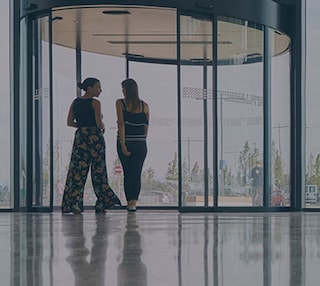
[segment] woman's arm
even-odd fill
[[[127,149],[125,139],[125,127],[123,115],[122,104],[120,99],[119,98],[116,102],[117,123],[121,147],[123,154],[129,156],[131,153],[127,151]]]
[[[92,101],[92,105],[94,110],[95,116],[95,120],[98,128],[102,130],[106,129],[105,128],[105,126],[103,122],[102,122],[101,105],[100,101],[99,101],[95,99]]]
[[[69,109],[68,115],[67,118],[67,126],[73,127],[77,128],[78,126],[75,119],[73,109],[74,101],[73,101]]]

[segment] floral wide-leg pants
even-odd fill
[[[67,213],[72,211],[74,206],[79,207],[83,212],[83,200],[84,188],[89,170],[91,166],[91,175],[93,188],[97,199],[95,207],[96,212],[104,212],[105,209],[110,208],[116,205],[122,205],[119,199],[108,184],[105,155],[106,155],[106,151],[105,142],[102,131],[97,127],[82,127],[77,129],[75,135],[69,168],[66,180],[62,203],[62,212]]]

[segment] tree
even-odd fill
[[[166,174],[165,173],[165,178],[168,180],[178,180],[178,167],[177,154],[175,151],[174,156],[174,158],[169,162]]]
[[[240,151],[239,160],[238,158],[239,165],[238,167],[239,169],[237,173],[237,180],[239,184],[243,186],[247,184],[248,184],[249,179],[250,177],[250,173],[251,169],[255,166],[255,161],[260,161],[261,155],[261,153],[255,143],[252,148],[250,147],[248,141],[245,142],[245,143],[242,151]]]
[[[227,167],[223,170],[224,172],[225,185],[230,186],[232,185],[232,179],[231,168],[229,167]]]
[[[282,163],[280,154],[279,150],[275,150],[275,154],[273,167],[274,177],[274,181],[275,185],[279,187],[283,185],[283,176]]]
[[[146,180],[147,182],[151,182],[149,181],[153,180],[155,173],[154,169],[151,167],[147,168],[144,172],[143,170],[142,177],[142,178]]]
[[[320,154],[318,154],[316,158],[313,170],[314,170],[314,178],[312,178],[312,183],[318,185],[320,185]]]
[[[314,160],[314,155],[311,153],[309,157],[307,169],[306,180],[306,184],[319,185],[320,185],[320,154],[317,155],[315,159]]]
[[[192,169],[190,177],[190,181],[193,182],[200,182],[199,172],[200,170],[199,166],[197,161],[196,161]]]
[[[283,163],[283,161],[280,150],[279,151],[276,147],[276,145],[274,141],[272,143],[272,167],[273,181],[276,186],[280,188],[289,184],[289,175],[285,173]]]
[[[305,181],[306,179],[306,184],[311,184],[311,179],[313,175],[313,165],[314,157],[313,153],[310,153],[307,163],[306,170],[306,176]]]
[[[250,170],[254,167],[256,162],[259,161],[260,161],[261,156],[261,152],[259,150],[256,145],[256,144],[255,142],[252,150],[249,155],[249,166]]]
[[[184,160],[182,164],[182,180],[185,182],[190,180],[188,172],[188,167],[186,161]]]

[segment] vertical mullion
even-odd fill
[[[272,43],[272,33],[269,27],[265,27],[264,34],[264,40],[263,47],[264,45],[263,57],[263,138],[263,151],[263,163],[264,177],[263,186],[264,184],[263,193],[263,205],[266,207],[268,204],[270,195],[272,174],[272,161],[271,159],[272,153],[271,122],[272,119],[271,114],[271,56],[272,58],[271,51],[273,50]]]
[[[213,52],[212,59],[213,59],[212,64],[212,97],[213,127],[213,159],[212,157],[213,163],[213,178],[214,184],[213,199],[214,207],[218,207],[218,184],[219,186],[218,177],[218,120],[218,105],[217,78],[218,80],[217,71],[218,43],[217,39],[218,31],[218,22],[217,17],[215,14],[213,17],[213,43],[212,54]]]
[[[10,150],[11,165],[10,178],[10,185],[13,191],[13,198],[11,195],[11,199],[13,199],[13,204],[11,200],[11,205],[15,211],[20,209],[20,173],[19,169],[20,163],[20,96],[19,92],[20,82],[20,70],[19,72],[20,63],[20,4],[18,0],[13,0],[15,1],[10,1],[10,13],[11,17],[10,26],[10,39],[11,50],[13,51],[10,55],[10,67],[14,67],[10,71],[11,76],[12,80],[12,85],[11,87],[12,93],[10,105],[11,110],[10,114],[11,114],[10,122],[11,122],[10,128],[11,132],[10,137],[10,146],[14,146]]]
[[[181,160],[182,162],[181,145],[181,49],[180,28],[180,14],[178,10],[177,11],[176,17],[177,33],[177,104],[178,108],[177,112],[178,118],[177,122],[178,132],[178,207],[181,208],[182,204],[182,165]]]
[[[203,116],[204,124],[203,128],[204,134],[204,139],[203,137],[204,143],[203,148],[204,148],[203,152],[204,160],[204,206],[208,208],[208,112],[207,107],[208,109],[207,98],[207,58],[206,53],[205,53],[203,61]]]
[[[54,136],[53,131],[53,70],[52,72],[53,67],[52,62],[53,62],[52,55],[52,14],[50,11],[48,24],[49,26],[49,79],[49,129],[50,158],[50,165],[49,169],[50,177],[50,211],[54,210],[53,209],[53,199],[54,193],[53,189],[54,185],[54,160],[53,156],[54,152],[53,147],[53,140]]]

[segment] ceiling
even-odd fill
[[[140,7],[125,7],[106,6],[102,7],[90,7],[66,8],[54,11],[52,16],[53,20],[53,44],[75,49],[79,42],[83,51],[121,57],[127,54],[137,58],[164,60],[176,60],[177,54],[176,10],[172,9]],[[263,53],[263,31],[245,22],[238,24],[229,21],[218,21],[218,60],[232,64],[245,62],[249,59],[259,59]],[[181,16],[180,22],[181,38],[181,59],[188,61],[193,61],[205,58],[212,60],[212,24],[209,20],[193,18],[189,16]],[[288,51],[290,44],[290,39],[284,34],[274,32],[274,56]]]
[[[295,4],[296,0],[274,0],[272,1],[276,2],[280,4],[289,5],[290,6],[291,4],[291,6]]]

